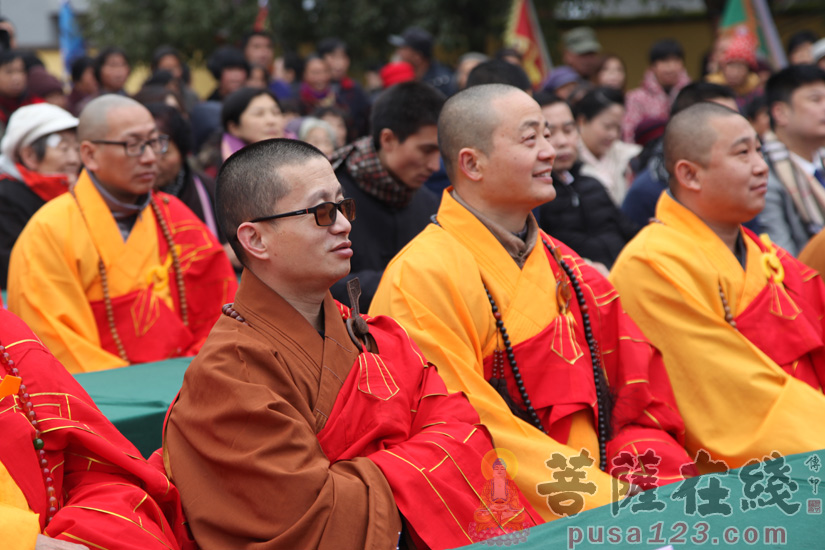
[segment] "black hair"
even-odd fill
[[[170,141],[174,143],[180,152],[181,156],[185,159],[192,150],[193,142],[191,127],[188,122],[178,110],[164,103],[160,103],[152,102],[145,105],[155,120],[160,132],[169,136]]]
[[[263,37],[269,39],[270,45],[274,47],[274,38],[272,34],[266,31],[260,30],[252,30],[250,31],[246,31],[241,38],[240,47],[241,52],[245,51],[246,48],[250,40],[254,37],[258,36]]]
[[[795,65],[787,67],[773,74],[768,80],[765,86],[765,94],[768,105],[771,106],[775,103],[779,102],[790,103],[793,92],[800,87],[810,84],[820,82],[825,82],[825,71],[816,65]]]
[[[3,66],[12,62],[18,59],[23,59],[23,53],[19,50],[2,50],[0,53],[0,66]]]
[[[176,79],[173,74],[169,71],[165,70],[156,70],[144,81],[143,86],[157,85],[164,86],[168,85],[170,83],[175,81]]]
[[[496,59],[503,60],[507,57],[515,57],[521,61],[523,59],[523,55],[517,49],[510,47],[503,47],[496,51],[493,57]]]
[[[697,103],[709,101],[720,98],[726,98],[736,100],[735,94],[730,87],[718,84],[702,81],[696,81],[684,87],[678,94],[671,108],[670,115],[671,117],[683,110]]]
[[[43,62],[38,55],[34,51],[30,50],[21,50],[21,57],[23,58],[25,70],[28,73],[33,67],[38,66],[45,67]]]
[[[580,80],[568,95],[566,100],[572,109],[574,109],[575,104],[579,102],[584,96],[596,87],[590,80]]]
[[[339,49],[343,49],[348,55],[348,48],[346,42],[334,37],[329,37],[321,40],[318,45],[317,50],[318,55],[322,57]]]
[[[290,97],[279,100],[279,104],[283,113],[286,114],[292,114],[296,115],[301,116],[303,108],[303,106],[299,98],[294,97]]]
[[[819,40],[816,34],[810,30],[806,29],[795,32],[789,39],[787,43],[786,51],[789,56],[799,47],[807,43],[813,44]]]
[[[47,140],[53,134],[47,134],[38,138],[32,142],[29,146],[32,150],[38,162],[40,162],[44,159],[48,145],[47,144]]]
[[[684,60],[684,51],[680,43],[672,39],[664,39],[653,44],[649,51],[649,62],[651,65],[657,62],[673,58]]]
[[[398,140],[402,142],[425,126],[436,126],[440,112],[446,100],[446,96],[431,85],[421,82],[411,81],[394,85],[380,93],[373,104],[371,116],[371,133],[376,150],[380,150],[380,135],[382,130],[386,128],[392,131]]]
[[[540,107],[544,107],[556,104],[557,103],[566,103],[564,99],[561,98],[551,91],[546,90],[542,90],[535,93],[533,97]]]
[[[590,121],[605,110],[616,104],[624,106],[624,94],[620,91],[614,88],[606,87],[596,87],[588,92],[572,107],[574,116],[577,120],[581,117],[586,121]]]
[[[155,72],[161,59],[170,55],[175,57],[182,67],[184,64],[182,57],[179,51],[173,47],[168,45],[161,45],[153,51],[151,62],[151,70]]]
[[[97,81],[102,84],[101,79],[101,70],[107,59],[113,55],[121,55],[128,65],[132,66],[126,52],[122,49],[114,46],[110,46],[105,48],[98,54],[94,60],[94,74]]]
[[[283,58],[284,70],[292,70],[295,74],[295,80],[299,82],[303,79],[303,75],[305,64],[303,58],[298,54],[292,51],[284,53]]]
[[[240,117],[247,108],[254,98],[263,95],[267,95],[273,99],[280,109],[280,103],[274,94],[267,89],[263,88],[244,87],[231,93],[224,99],[221,114],[221,122],[225,131],[228,131],[228,124],[231,122],[237,125],[240,123]]]
[[[346,121],[347,115],[344,110],[338,107],[334,106],[323,106],[315,109],[310,115],[317,118],[321,118],[329,114],[339,117]]]
[[[220,81],[221,76],[224,70],[230,68],[238,68],[243,69],[249,76],[249,63],[245,58],[241,50],[228,46],[224,46],[214,51],[207,61],[207,68],[216,80]]]
[[[291,182],[284,181],[281,170],[286,167],[304,163],[315,158],[327,159],[322,152],[310,144],[297,140],[279,138],[261,141],[244,147],[229,157],[221,167],[216,180],[216,215],[218,225],[242,264],[246,263],[246,255],[237,237],[237,229],[242,223],[271,214],[275,204],[289,192]]]
[[[769,107],[767,101],[764,95],[757,95],[747,102],[743,110],[746,117],[749,121],[753,122],[761,111],[765,110]]]
[[[155,83],[145,83],[142,87],[132,98],[145,106],[151,103],[165,103],[170,96],[175,99],[181,110],[185,110],[185,106],[183,102],[183,98],[173,90],[161,84]]]
[[[71,77],[73,82],[79,82],[88,68],[94,67],[94,59],[88,56],[81,56],[74,60],[71,65]]]
[[[319,53],[315,52],[308,55],[303,59],[303,64],[304,70],[311,60],[318,60],[322,61],[326,66],[326,63],[322,58]],[[303,78],[303,72],[302,74],[302,80]]]
[[[790,104],[793,93],[799,88],[806,85],[821,82],[825,83],[825,71],[817,65],[809,64],[811,65],[791,65],[777,72],[770,77],[766,83],[765,88],[765,96],[771,118],[771,127],[774,128],[775,123],[772,112],[772,106],[776,103],[780,102]]]
[[[471,70],[467,77],[465,88],[485,84],[507,84],[525,91],[532,89],[532,84],[528,76],[522,67],[508,62],[501,59],[492,59],[479,64]]]

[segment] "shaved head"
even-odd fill
[[[663,140],[665,168],[670,176],[669,181],[671,192],[676,194],[679,186],[675,178],[674,167],[679,160],[688,160],[706,168],[710,159],[711,150],[718,137],[717,132],[710,123],[715,118],[741,116],[739,113],[716,103],[708,102],[702,102],[687,108],[672,117],[666,127]]]
[[[277,201],[283,198],[299,182],[287,181],[284,177],[284,168],[292,166],[300,166],[315,158],[326,159],[323,153],[311,145],[301,141],[289,139],[270,139],[246,146],[228,158],[219,171],[216,183],[216,209],[218,225],[241,262],[245,263],[246,255],[237,237],[238,227],[243,223],[253,219],[271,214]]]
[[[439,147],[447,175],[453,183],[458,153],[462,148],[471,147],[479,150],[485,154],[489,154],[492,147],[493,131],[500,122],[500,114],[497,109],[491,108],[491,104],[496,100],[512,94],[525,94],[522,90],[512,86],[500,84],[487,84],[470,87],[451,97],[445,104],[438,121],[438,137]]]
[[[108,114],[113,110],[134,107],[140,107],[146,109],[143,105],[131,98],[117,94],[105,94],[90,101],[84,108],[80,114],[77,133],[79,141],[102,139],[106,137],[108,130]]]

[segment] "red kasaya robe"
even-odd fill
[[[84,390],[49,352],[23,322],[7,311],[0,309],[0,342],[18,369],[25,390],[0,395],[0,462],[25,499],[24,508],[18,508],[20,517],[40,523],[31,537],[39,531],[51,537],[87,546],[91,549],[154,550],[192,550],[196,548],[189,535],[185,524],[178,493],[161,471],[159,457],[154,465],[147,462],[102,414]],[[25,392],[30,396],[44,445],[46,463],[58,500],[57,511],[49,525],[45,525],[49,507],[47,490],[38,453],[34,446],[35,429],[21,407],[20,400]],[[0,534],[0,546],[18,548],[19,540],[9,540],[7,531]],[[9,372],[0,362],[0,376],[9,377]]]
[[[418,348],[398,324],[385,315],[373,318],[366,317],[370,333],[378,343],[379,355],[364,351],[358,357],[343,385],[329,419],[317,438],[332,462],[365,456],[377,464],[389,482],[396,504],[416,539],[430,548],[450,548],[478,542],[473,526],[477,512],[492,512],[481,494],[488,482],[484,474],[484,460],[491,464],[496,459],[487,430],[478,424],[478,416],[461,393],[449,393],[434,366],[426,361]],[[522,529],[543,522],[517,489],[513,498],[520,512],[484,533],[484,538],[502,535],[513,530],[508,524]],[[338,304],[345,319],[350,317],[350,309]]]

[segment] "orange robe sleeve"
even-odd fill
[[[820,231],[817,235],[813,236],[800,253],[798,259],[803,263],[809,266],[817,271],[822,279],[825,280],[825,232]]]

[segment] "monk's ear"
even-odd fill
[[[484,158],[481,152],[475,148],[465,147],[460,150],[458,154],[458,168],[464,177],[473,181],[480,181],[483,176]]]
[[[237,237],[247,256],[261,260],[265,260],[269,259],[269,252],[260,231],[258,224],[250,222],[244,222],[237,228]]]
[[[97,171],[100,165],[97,158],[99,151],[99,146],[90,142],[85,140],[80,143],[80,155],[83,166],[92,172]]]
[[[700,172],[700,168],[699,164],[686,159],[683,159],[676,162],[673,168],[673,175],[681,188],[693,191],[697,191],[701,190]]]

